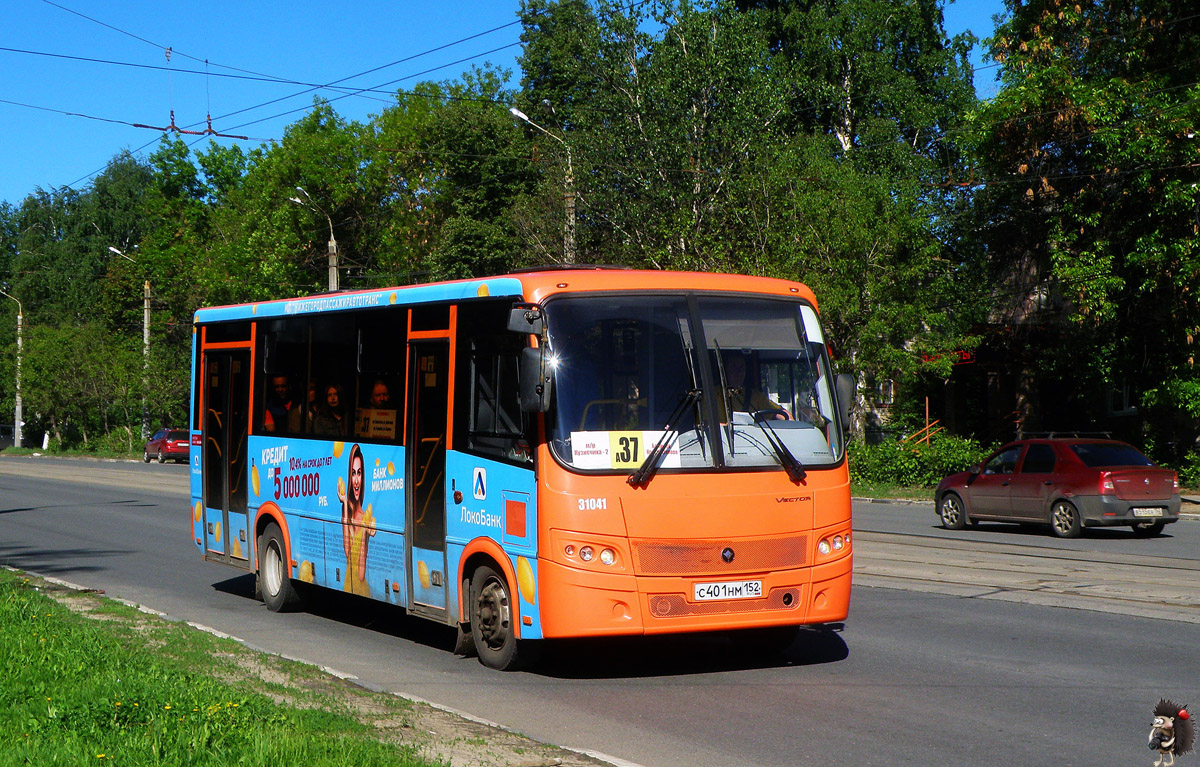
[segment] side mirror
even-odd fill
[[[972,464],[967,470],[969,474],[974,475],[979,475],[982,471],[982,466],[979,464]]]
[[[509,331],[525,334],[534,334],[540,336],[544,333],[545,323],[541,310],[537,305],[516,303],[512,306],[509,317],[507,327]]]
[[[549,408],[552,380],[545,368],[542,351],[546,347],[534,348],[527,347],[521,350],[519,374],[520,378],[520,407],[523,412],[546,412]]]
[[[835,379],[835,392],[838,403],[838,410],[843,431],[849,430],[851,421],[850,416],[850,408],[853,403],[857,386],[857,382],[854,376],[850,374],[838,374]]]

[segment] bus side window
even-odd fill
[[[353,431],[355,437],[362,440],[398,443],[402,434],[400,412],[404,397],[403,387],[407,309],[394,307],[360,317],[357,328],[357,366],[358,382],[353,414],[355,421]]]
[[[533,458],[525,438],[522,413],[519,406],[518,368],[519,358],[515,352],[487,348],[487,343],[477,344],[481,339],[475,339],[470,359],[471,395],[467,446],[469,450],[506,459],[528,462]]]
[[[254,421],[256,433],[280,436],[299,433],[304,425],[305,397],[308,347],[307,322],[294,323],[285,327],[281,322],[263,323],[263,330],[259,342],[259,356],[261,363],[255,405]]]
[[[461,306],[459,311],[460,343],[460,359],[469,376],[456,399],[456,442],[462,440],[468,451],[502,460],[523,463],[532,463],[532,451],[526,436],[526,416],[520,411],[518,374],[520,353],[526,342],[523,335],[506,331],[505,326],[509,305]]]
[[[311,434],[318,438],[338,440],[352,435],[352,422],[354,418],[355,380],[357,337],[353,316],[333,314],[314,318],[311,325],[310,368],[317,385],[315,413],[312,420]]]

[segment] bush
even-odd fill
[[[1190,451],[1183,460],[1180,466],[1177,467],[1178,478],[1181,485],[1185,487],[1194,488],[1200,486],[1200,454],[1195,451]]]
[[[971,439],[939,435],[924,443],[887,442],[871,445],[856,440],[849,445],[849,467],[852,481],[870,484],[888,484],[918,487],[933,487],[945,476],[963,470],[985,458],[990,449]]]

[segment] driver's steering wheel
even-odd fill
[[[791,416],[784,410],[780,408],[769,408],[757,411],[751,415],[755,423],[760,423],[767,420],[790,420]],[[783,416],[779,419],[777,416]]]

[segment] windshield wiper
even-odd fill
[[[675,427],[677,423],[693,404],[698,401],[702,392],[699,387],[686,391],[666,422],[663,433],[650,450],[640,467],[627,478],[627,483],[634,487],[643,486],[651,479],[657,470],[662,458],[666,454],[672,440],[672,435],[677,434]]]
[[[805,479],[806,472],[800,461],[794,456],[770,423],[771,415],[760,415],[756,414],[755,419],[756,424],[763,428],[769,443],[776,454],[780,463],[792,481],[799,482]]]

